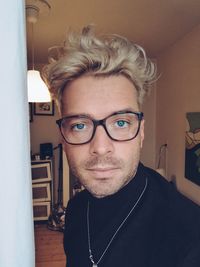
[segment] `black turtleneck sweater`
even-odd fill
[[[118,192],[110,196],[98,199],[92,196],[89,192],[85,190],[77,195],[69,201],[66,213],[66,223],[64,239],[64,246],[67,258],[67,267],[89,267],[93,265],[89,259],[87,229],[87,211],[88,201],[90,208],[89,212],[90,232],[91,248],[93,256],[95,262],[99,262],[97,267],[200,267],[200,208],[177,192],[171,184],[154,171],[139,164],[138,170],[134,178],[123,188]],[[99,260],[116,231],[117,233],[101,260]],[[130,215],[119,230],[118,229],[131,210]]]

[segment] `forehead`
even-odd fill
[[[128,109],[134,111],[139,111],[137,99],[137,92],[134,86],[128,79],[121,75],[119,76],[100,77],[88,76],[83,76],[75,80],[68,84],[64,90],[62,100],[62,116],[74,115],[81,114],[89,114],[97,119],[102,118],[116,111]]]

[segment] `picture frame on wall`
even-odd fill
[[[185,142],[185,176],[186,178],[200,186],[200,112],[190,112],[186,113],[186,123]]]
[[[54,101],[50,101],[52,102],[46,102],[34,103],[34,115],[45,116],[53,116],[54,114]]]

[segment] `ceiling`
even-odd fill
[[[122,35],[143,46],[149,56],[154,57],[181,38],[200,23],[200,0],[47,0],[52,9],[47,15],[41,14],[38,21],[34,26],[35,63],[46,63],[48,59],[48,48],[62,43],[69,29],[73,29],[78,31],[84,26],[92,23],[96,25],[96,31],[101,34],[110,33],[116,33]],[[32,38],[31,24],[27,22],[27,39],[28,61],[30,64],[31,60],[30,54]],[[38,0],[33,0],[37,2]]]

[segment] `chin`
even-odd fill
[[[105,186],[96,186],[98,185],[91,187],[86,186],[86,188],[94,197],[99,198],[103,198],[114,194],[120,190],[123,186],[116,186],[116,184],[113,188],[110,184],[105,185],[107,186],[103,185]]]
[[[94,179],[93,177],[90,177],[90,179],[85,180],[83,178],[81,182],[85,188],[95,197],[97,198],[101,198],[112,195],[116,193],[122,189],[123,187],[127,185],[132,178],[134,176],[130,175],[127,175],[123,180],[121,176],[98,178]]]

